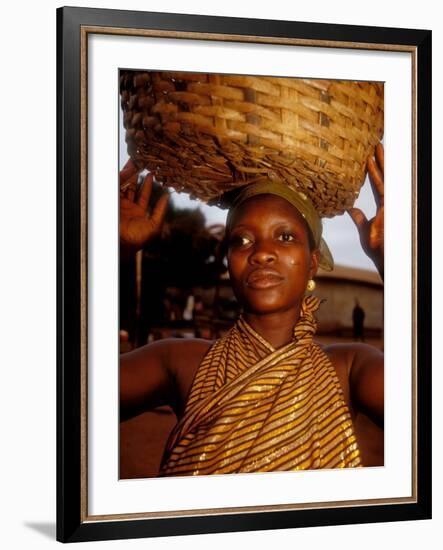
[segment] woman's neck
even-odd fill
[[[300,316],[300,306],[283,312],[264,314],[258,314],[245,311],[242,316],[248,324],[263,338],[273,346],[273,348],[277,349],[289,343],[293,337],[293,330],[295,325],[298,321]]]

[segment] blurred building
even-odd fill
[[[384,323],[384,302],[383,283],[378,273],[369,270],[340,266],[335,266],[332,272],[321,271],[317,274],[315,294],[324,300],[317,313],[318,325],[318,335],[321,340],[338,338],[339,339],[350,340],[354,339],[354,327],[353,312],[357,303],[364,313],[363,334],[364,340],[383,349]]]

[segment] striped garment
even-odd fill
[[[214,343],[200,365],[191,389],[184,416],[173,431],[166,447],[160,475],[196,475],[346,467],[361,466],[360,455],[349,411],[335,370],[326,354],[312,341],[317,325],[313,314],[321,304],[319,299],[311,295],[304,299],[299,320],[294,329],[294,338],[290,343],[276,350],[258,334],[241,318],[225,336]]]

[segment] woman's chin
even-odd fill
[[[241,292],[234,292],[238,301],[242,305],[243,311],[256,315],[280,314],[284,315],[291,311],[298,311],[303,297],[302,294],[298,300],[295,296],[299,294],[294,292],[290,293],[286,292],[282,292],[282,286],[276,286],[262,289],[246,287],[241,289]]]
[[[285,304],[283,305],[271,300],[262,300],[258,301],[250,302],[244,305],[244,311],[251,314],[258,315],[268,315],[272,314],[276,315],[281,314],[286,314],[290,310],[295,309],[293,306],[289,307]]]

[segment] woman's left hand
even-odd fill
[[[368,256],[374,263],[383,279],[384,273],[384,151],[383,146],[380,142],[376,147],[375,152],[375,158],[370,157],[367,162],[367,166],[369,178],[377,207],[377,211],[375,215],[372,219],[368,220],[363,212],[357,208],[352,208],[347,211],[354,222],[359,232],[360,240],[363,249]]]

